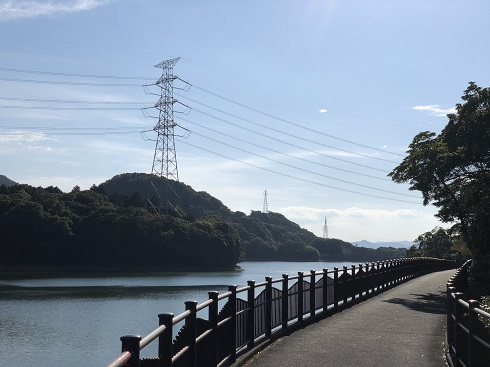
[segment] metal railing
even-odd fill
[[[475,300],[468,300],[468,269],[471,263],[470,259],[452,276],[447,284],[447,342],[450,362],[455,366],[460,367],[480,367],[489,366],[490,362],[490,331],[484,327],[484,321],[488,326],[490,323],[490,313],[486,312],[480,308],[480,303]]]
[[[345,266],[341,269],[301,272],[295,276],[283,275],[281,279],[273,279],[267,276],[265,282],[257,283],[251,279],[245,287],[229,286],[227,293],[209,292],[209,300],[200,304],[194,301],[185,302],[186,311],[176,316],[171,313],[163,313],[159,315],[159,327],[143,338],[136,335],[121,336],[122,352],[108,367],[151,367],[155,366],[172,367],[186,366],[194,367],[225,366],[233,364],[240,355],[250,351],[259,344],[290,332],[313,321],[327,316],[415,277],[438,270],[454,268],[454,262],[430,258],[408,258],[382,262]],[[140,351],[153,341],[158,340],[158,356],[154,358],[140,358]],[[207,310],[207,317],[198,317],[198,313]],[[179,330],[173,327],[180,323],[184,324]]]

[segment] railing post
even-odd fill
[[[339,291],[338,286],[338,267],[334,267],[334,307],[337,308],[338,306],[338,298]]]
[[[322,283],[323,287],[322,289],[323,305],[323,313],[327,312],[328,306],[328,269],[326,268],[323,269]]]
[[[344,306],[346,305],[348,297],[348,290],[347,285],[348,285],[347,281],[348,277],[348,270],[347,266],[343,266],[344,282],[343,281],[344,295]]]
[[[173,321],[174,313],[163,313],[158,315],[159,321],[159,326],[164,325],[165,329],[163,333],[159,336],[158,345],[158,356],[163,362],[163,367],[170,367],[172,363],[173,352],[172,348],[173,344]]]
[[[247,315],[247,337],[248,341],[247,346],[249,349],[254,347],[255,332],[254,328],[255,322],[255,281],[250,279],[247,283],[249,287],[248,291],[247,310],[248,308]]]
[[[131,353],[131,357],[126,365],[128,367],[139,367],[140,363],[140,342],[142,337],[138,335],[129,335],[125,336],[122,336],[120,339],[122,343],[122,353],[127,351]]]
[[[355,265],[351,265],[352,277],[351,287],[352,289],[352,300],[353,302],[356,298],[356,289],[357,291],[356,282],[356,267]]]
[[[237,291],[237,285],[228,286],[228,291],[232,293],[229,297],[229,300],[231,308],[230,314],[231,320],[231,335],[228,335],[229,338],[231,338],[232,349],[230,352],[230,363],[234,363],[236,361],[237,329],[237,295],[236,297]]]
[[[316,281],[315,277],[316,271],[311,269],[310,274],[310,290],[309,294],[310,304],[310,317],[312,317],[315,315],[315,311],[316,307],[315,303],[316,285]]]
[[[359,264],[361,271],[364,266],[365,266],[364,275],[361,275],[360,280],[359,279],[360,287],[359,285],[361,297],[362,298],[364,292],[367,298],[369,291],[369,283],[368,279],[369,273],[369,263],[364,263],[366,264]]]
[[[188,366],[192,367],[196,367],[197,362],[196,357],[196,349],[197,327],[197,323],[196,321],[197,317],[196,313],[197,301],[185,301],[185,307],[186,311],[190,311],[190,316],[185,319],[185,324],[189,331],[189,349],[187,352],[189,355],[189,362]]]
[[[370,270],[368,280],[369,278],[368,285],[369,283],[370,292],[368,293],[374,293],[376,284],[375,283],[377,277],[376,276],[376,267],[374,262],[371,262],[371,268]]]
[[[265,278],[267,283],[266,286],[266,307],[265,334],[266,338],[270,338],[271,336],[272,324],[272,277],[269,276]]]
[[[403,276],[403,264],[401,260],[399,258],[397,261],[396,259],[397,267],[397,284],[400,284],[402,282]]]
[[[392,260],[390,260],[390,288],[391,288],[395,285],[396,273],[396,265],[394,261]]]
[[[460,307],[458,300],[462,298],[463,294],[461,292],[457,292],[455,293],[454,294],[454,311],[455,317],[454,334],[454,338],[453,342],[454,348],[454,352],[456,360],[459,358],[458,347],[459,349],[458,342],[458,330],[460,326],[462,313],[461,314]]]
[[[388,270],[389,268],[388,277],[388,288],[391,288],[393,285],[393,280],[394,276],[393,271],[394,267],[393,266],[393,261],[391,260],[389,261],[388,262]]]
[[[304,291],[303,276],[304,272],[298,272],[298,277],[299,275],[298,282],[298,298],[297,296],[298,302],[298,322],[302,322],[303,320],[304,307],[303,296]]]
[[[210,340],[211,338],[210,346],[211,350],[210,354],[211,354],[210,361],[213,366],[217,366],[219,361],[218,360],[218,298],[219,292],[213,291],[208,292],[209,299],[213,301],[209,306],[208,311],[208,317],[210,324],[211,331]]]
[[[468,337],[468,366],[466,367],[471,367],[476,366],[476,351],[474,339],[474,335],[478,322],[478,316],[475,311],[475,308],[480,308],[480,303],[475,300],[469,300],[469,317],[468,330],[469,328]]]
[[[382,264],[379,260],[377,263],[376,280],[376,290],[378,293],[380,292],[382,288],[382,284],[384,280],[384,276],[383,278],[381,263]]]
[[[454,342],[454,332],[455,332],[453,316],[454,314],[454,308],[455,308],[453,299],[452,294],[456,292],[452,282],[448,282],[447,285],[447,343],[450,353]]]
[[[286,329],[288,324],[288,319],[289,319],[288,315],[289,307],[288,308],[289,302],[289,293],[288,295],[289,287],[289,278],[288,274],[283,274],[282,277],[282,329]]]
[[[399,276],[399,264],[398,260],[393,260],[394,272],[393,276],[393,280],[394,280],[392,285],[396,286],[398,284]]]

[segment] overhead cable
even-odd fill
[[[221,157],[227,159],[265,171],[300,181],[320,186],[337,190],[361,195],[380,199],[393,201],[407,203],[420,205],[420,201],[412,201],[387,197],[376,195],[366,193],[333,186],[310,180],[287,174],[264,167],[259,166],[251,163],[233,158],[210,150],[190,143],[184,140],[176,139],[181,143],[191,146],[195,148]]]

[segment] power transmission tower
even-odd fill
[[[148,117],[152,117],[159,120],[153,129],[157,134],[155,142],[155,149],[151,174],[168,179],[165,191],[164,205],[168,214],[169,207],[173,207],[169,200],[170,190],[178,197],[179,197],[173,188],[169,184],[170,180],[179,181],[176,151],[174,137],[175,137],[174,128],[177,126],[189,132],[188,130],[174,122],[174,112],[188,113],[190,108],[173,97],[174,81],[178,79],[186,84],[186,88],[175,88],[187,90],[191,85],[184,81],[173,74],[173,68],[180,58],[173,58],[160,63],[154,66],[162,69],[162,76],[153,84],[144,86],[145,90],[150,94],[159,96],[159,99],[153,107],[142,109]],[[151,86],[156,86],[160,88],[160,94],[153,93],[147,88]],[[183,111],[174,111],[174,104],[179,104],[187,108]],[[158,112],[158,116],[152,116],[146,111],[150,109],[156,109]],[[153,185],[158,197],[161,197],[154,184]],[[158,208],[161,209],[161,202]]]
[[[265,190],[264,193],[264,197],[263,208],[262,213],[267,213],[269,212],[268,208],[267,195],[267,190]]]
[[[155,105],[159,112],[158,122],[153,129],[157,134],[152,170],[152,174],[174,180],[179,181],[177,162],[174,137],[174,127],[178,125],[174,122],[174,105],[177,101],[173,96],[173,81],[178,78],[173,75],[173,68],[180,58],[176,58],[167,60],[155,65],[155,68],[162,68],[162,75],[155,84],[161,89],[160,98]]]
[[[325,222],[323,228],[323,238],[326,239],[328,238],[328,232],[327,219],[325,216]]]

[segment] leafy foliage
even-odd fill
[[[5,188],[0,195],[0,270],[30,269],[84,271],[146,271],[232,269],[241,260],[243,253],[243,244],[236,230],[225,221],[214,217],[200,219],[194,222],[170,216],[160,216],[138,207],[130,206],[122,207],[110,202],[107,196],[93,190],[82,191],[76,187],[69,193],[64,193],[56,188],[35,188],[24,184]]]
[[[357,247],[343,241],[331,239],[323,240],[277,213],[262,213],[254,210],[248,215],[241,212],[232,212],[219,200],[204,192],[197,192],[185,184],[146,174],[130,173],[117,176],[99,185],[93,185],[90,190],[82,190],[76,185],[71,192],[64,193],[56,187],[36,188],[26,185],[0,186],[0,270],[31,269],[45,269],[67,271],[147,271],[232,269],[245,255],[247,260],[314,261],[321,259],[331,261],[357,260],[362,261],[380,260],[404,256],[396,249],[381,249],[375,250]]]
[[[389,174],[395,182],[410,182],[410,190],[422,191],[425,205],[432,203],[439,208],[437,216],[445,223],[457,222],[456,227],[476,259],[490,265],[489,247],[490,243],[490,88],[481,88],[471,81],[462,98],[465,103],[456,105],[456,113],[448,115],[449,120],[446,126],[439,135],[429,132],[422,132],[415,136],[402,163]]]
[[[186,218],[192,219],[213,216],[231,223],[244,243],[245,255],[245,260],[304,261],[316,261],[322,258],[330,261],[339,260],[360,259],[364,260],[375,259],[380,256],[384,259],[404,256],[404,251],[394,250],[377,250],[358,248],[346,243],[350,250],[342,252],[327,251],[331,256],[320,255],[321,251],[315,244],[318,239],[314,234],[302,228],[279,213],[254,211],[247,215],[241,212],[233,212],[220,201],[205,192],[196,192],[191,187],[179,182],[171,181],[151,175],[139,173],[129,173],[116,176],[98,186],[94,186],[92,190],[106,193],[112,202],[122,205],[136,192],[150,210],[155,205],[155,210],[164,203],[163,198],[167,197],[171,207],[179,210],[169,210],[178,216],[177,211]],[[334,246],[335,240],[327,240],[328,246]]]
[[[401,248],[397,249],[392,247],[382,247],[377,249],[373,249],[355,246],[350,243],[337,239],[329,239],[317,238],[313,243],[313,245],[320,253],[322,259],[330,261],[358,261],[362,262],[367,261],[379,261],[403,257],[405,256],[405,249]]]
[[[430,231],[422,234],[414,241],[416,245],[408,250],[408,256],[412,255],[445,259],[449,259],[451,255],[451,250],[453,246],[453,242],[450,233],[442,227],[437,227]]]

